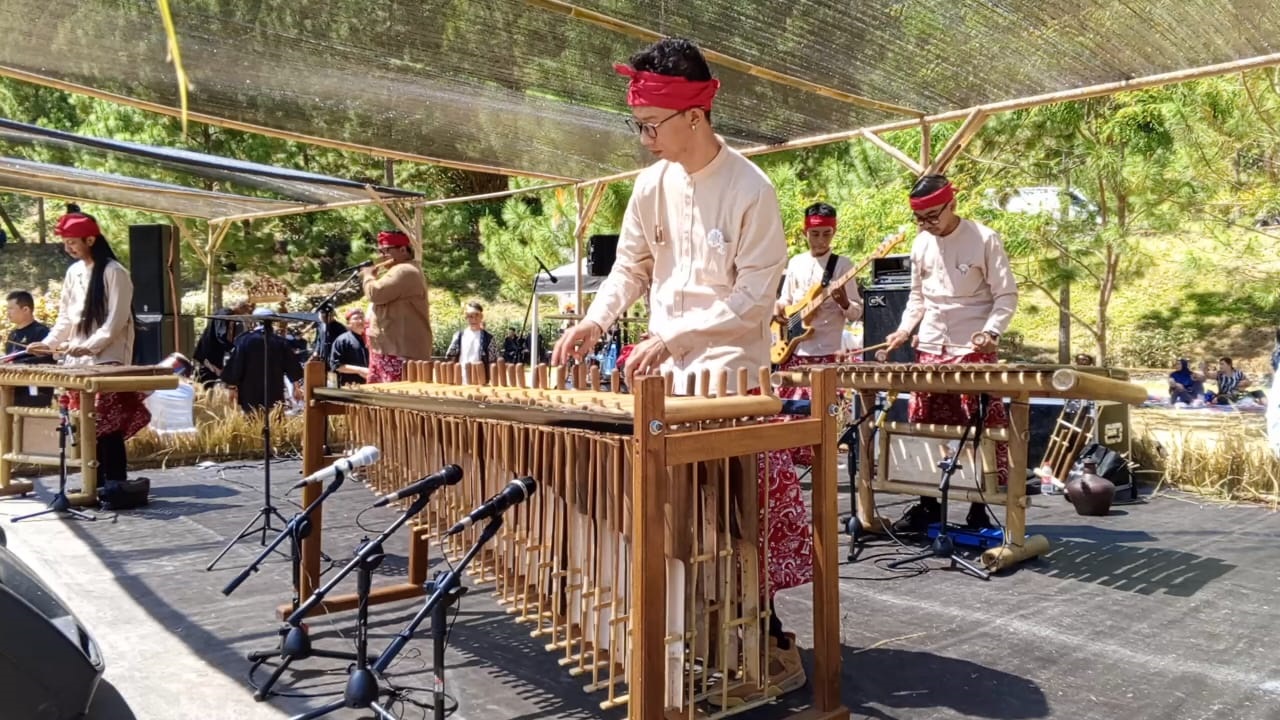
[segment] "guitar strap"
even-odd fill
[[[825,268],[824,273],[821,279],[821,287],[825,289],[830,283],[834,274],[839,257],[837,254],[832,253],[829,258]]]

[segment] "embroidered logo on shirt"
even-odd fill
[[[726,241],[723,232],[717,228],[711,230],[707,236],[707,241],[710,247],[716,250],[719,254],[724,255],[726,252]]]
[[[962,274],[967,275],[972,266],[968,264],[962,263],[957,266],[958,271]]]

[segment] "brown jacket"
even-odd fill
[[[368,319],[367,338],[371,351],[407,359],[430,360],[433,345],[426,284],[420,269],[411,261],[394,265],[378,277],[364,276],[363,289],[372,306]]]

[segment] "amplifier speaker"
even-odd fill
[[[598,234],[590,236],[588,247],[587,271],[590,276],[597,277],[604,277],[609,274],[616,258],[616,251],[619,235],[612,235]]]
[[[4,702],[3,717],[60,720],[84,717],[87,712],[104,670],[104,661],[94,640],[59,598],[10,550],[0,545],[0,617],[5,618],[0,624],[0,695]]]
[[[135,331],[133,358],[133,365],[155,365],[173,352],[182,352],[190,357],[195,344],[194,319],[188,316],[156,315],[139,315]],[[175,346],[175,323],[178,327]]]
[[[863,324],[864,330],[863,347],[869,347],[883,343],[886,337],[898,328],[910,294],[909,288],[880,289],[870,288],[863,291],[864,309]],[[907,345],[895,350],[889,354],[888,362],[910,363],[914,361],[914,350]],[[864,361],[872,362],[876,360],[874,351],[864,353]]]
[[[133,306],[135,313],[142,315],[173,315],[180,311],[174,304],[180,292],[173,286],[180,278],[180,258],[179,235],[177,229],[169,225],[133,225],[129,227],[130,270],[134,287]]]

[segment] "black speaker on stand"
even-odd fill
[[[135,365],[153,365],[174,352],[190,352],[194,343],[194,319],[180,316],[180,238],[177,229],[170,225],[133,225],[129,227],[130,271],[134,288],[133,307],[136,319],[133,361]]]
[[[882,344],[889,334],[897,330],[909,298],[911,278],[910,255],[894,255],[872,260],[872,279],[870,285],[863,290],[864,307],[863,328],[863,347],[871,347]],[[887,362],[908,363],[915,362],[914,349],[907,345],[890,352]],[[875,351],[864,353],[863,361],[876,362]]]
[[[604,277],[609,274],[616,259],[616,252],[619,235],[598,234],[590,236],[588,243],[587,272],[591,277]]]

